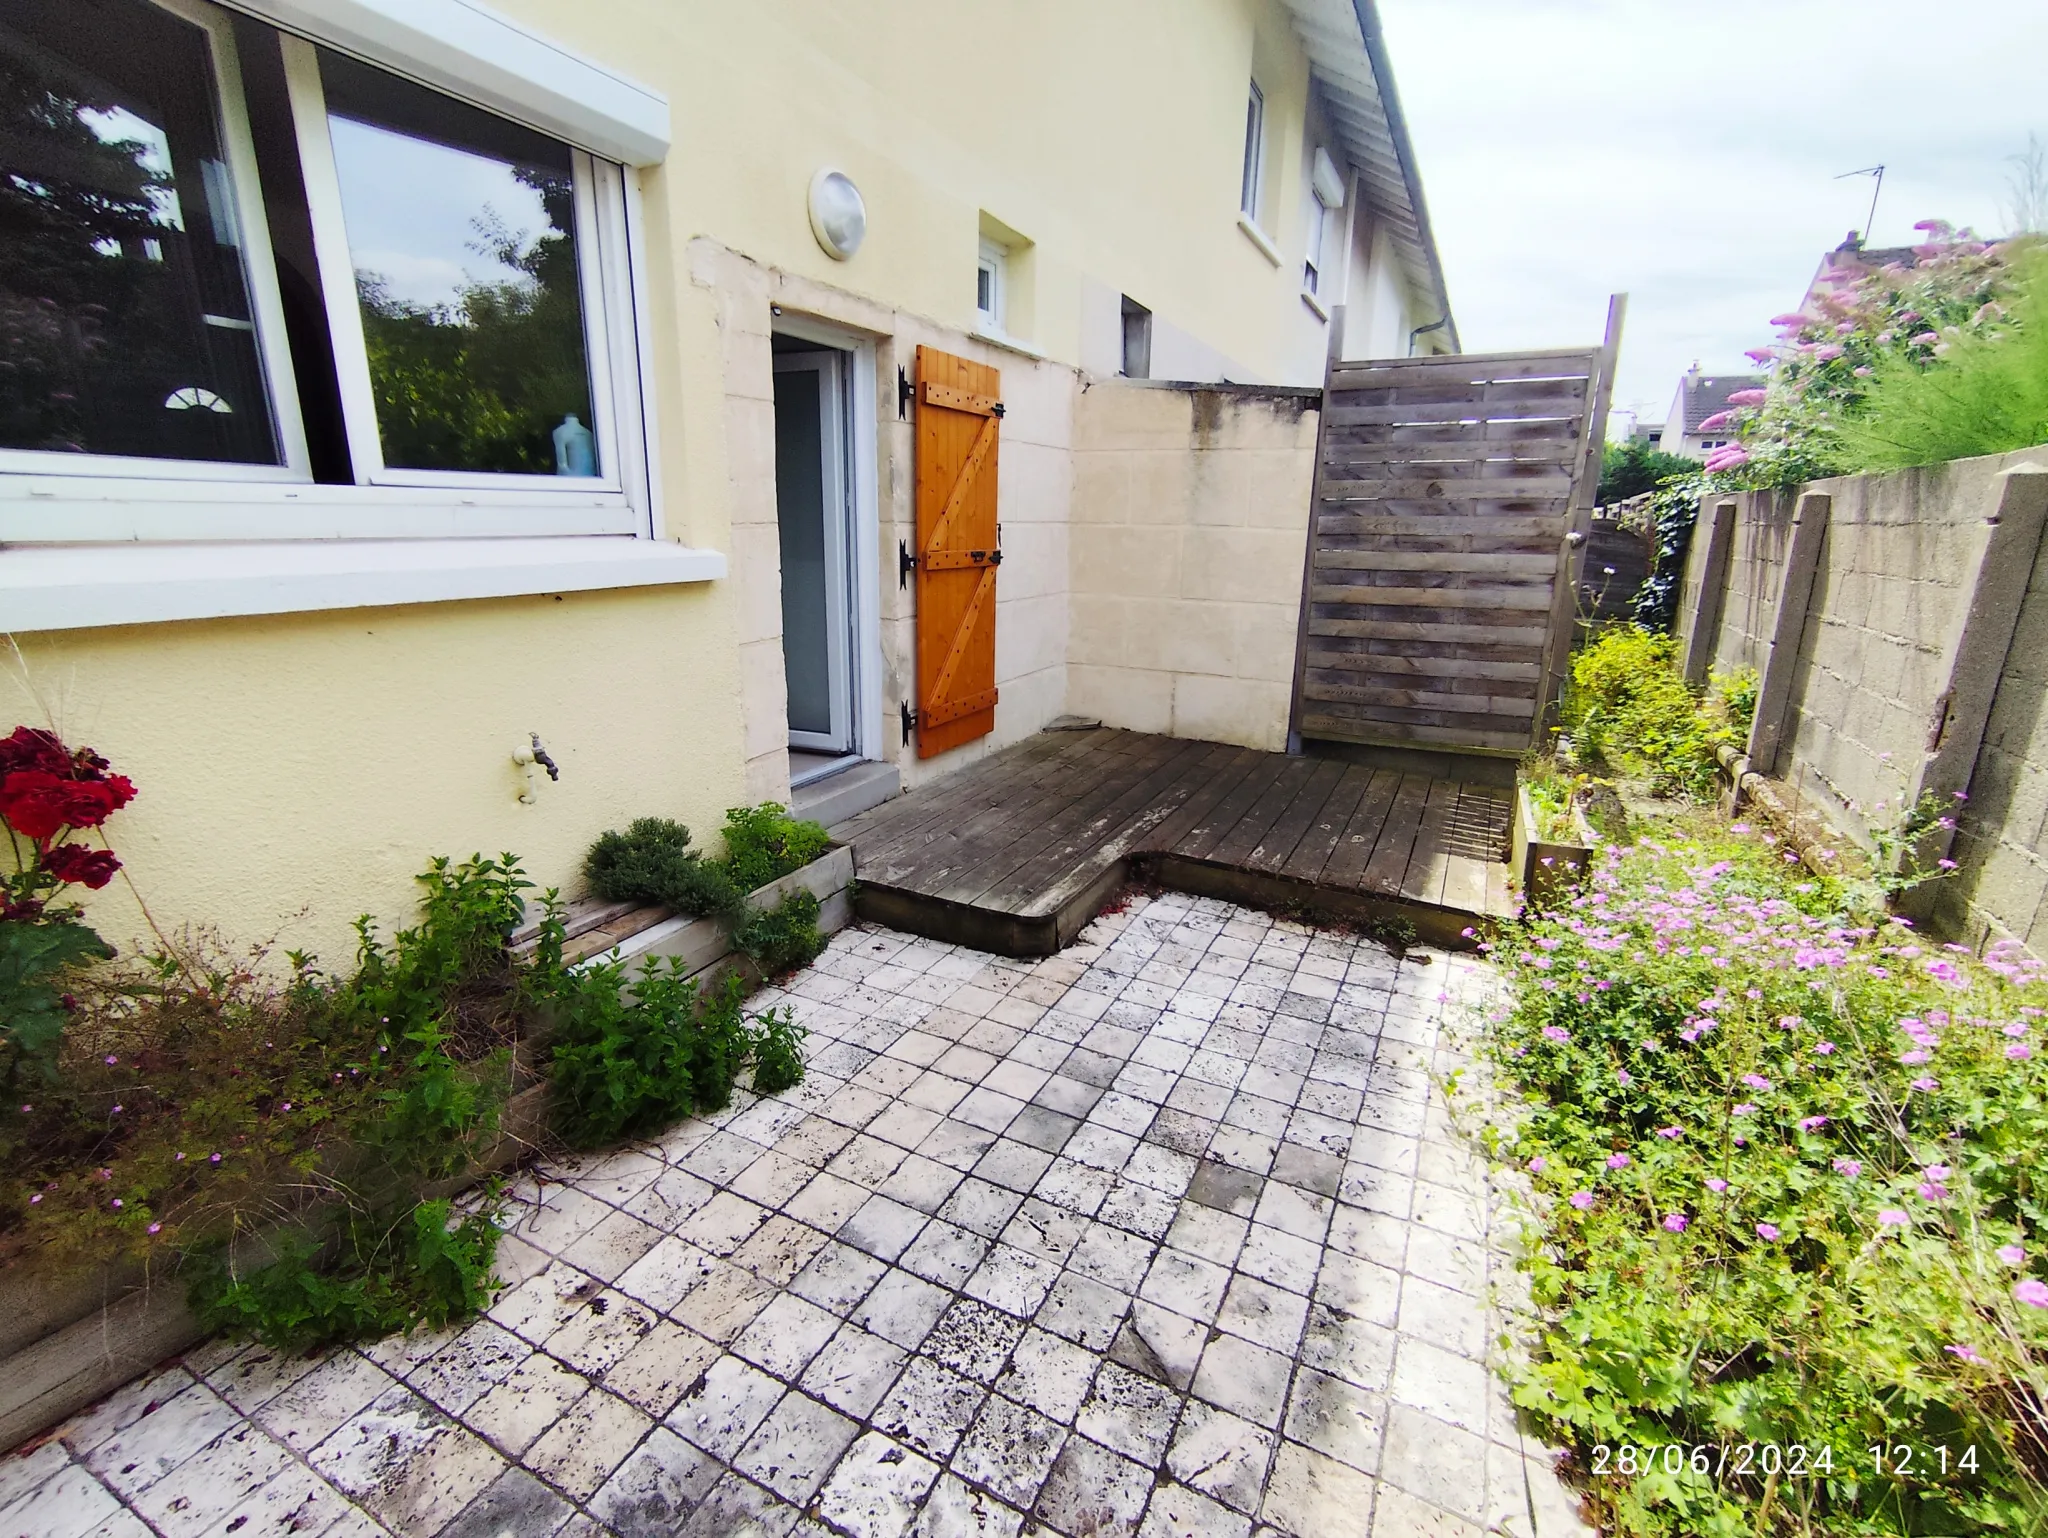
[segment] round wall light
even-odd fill
[[[809,184],[808,207],[811,226],[819,245],[836,260],[846,261],[859,249],[866,232],[866,215],[864,201],[854,182],[844,172],[828,167],[819,170]]]

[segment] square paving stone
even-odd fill
[[[1242,1218],[1250,1218],[1258,1202],[1264,1183],[1263,1176],[1206,1158],[1197,1170],[1187,1192],[1187,1200]]]
[[[844,1325],[805,1370],[801,1387],[849,1416],[864,1418],[872,1411],[899,1374],[909,1355],[902,1347],[850,1324]]]
[[[984,1485],[1004,1501],[1026,1508],[1034,1501],[1067,1434],[1059,1424],[1044,1415],[997,1396],[987,1401],[952,1459],[952,1469],[966,1479]]]
[[[1151,1472],[1080,1436],[1069,1437],[1042,1486],[1034,1512],[1042,1521],[1065,1533],[1085,1532],[1100,1538],[1127,1538],[1135,1532],[1152,1490]]]
[[[836,1461],[860,1431],[857,1423],[801,1393],[792,1392],[784,1396],[734,1461],[735,1467],[799,1506],[815,1492]]]
[[[1026,1327],[1019,1319],[965,1297],[951,1307],[923,1343],[920,1352],[961,1375],[985,1384],[994,1383]]]
[[[1075,1427],[1081,1434],[1149,1467],[1160,1463],[1180,1410],[1181,1397],[1165,1385],[1112,1361],[1104,1364],[1096,1376],[1092,1392],[1076,1418]]]
[[[939,1461],[948,1460],[988,1395],[986,1389],[922,1356],[914,1358],[872,1417],[875,1428]]]
[[[1176,1430],[1165,1464],[1173,1477],[1239,1512],[1256,1516],[1263,1499],[1266,1475],[1276,1441],[1271,1432],[1220,1409],[1197,1401],[1189,1403]]]
[[[1071,1423],[1086,1397],[1101,1360],[1095,1353],[1036,1327],[1027,1328],[1011,1352],[1010,1361],[995,1385],[997,1392],[1036,1409],[1061,1423]]]
[[[722,1472],[720,1465],[666,1427],[657,1427],[614,1473],[588,1505],[590,1512],[621,1538],[668,1538],[692,1513]],[[478,1533],[474,1538],[500,1538],[497,1528]]]
[[[814,1507],[817,1517],[834,1533],[846,1538],[899,1538],[908,1533],[940,1471],[938,1465],[875,1431],[868,1431],[849,1448],[818,1493]]]

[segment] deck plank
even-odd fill
[[[1362,766],[1350,765],[1281,869],[1281,874],[1293,879],[1315,883],[1329,861],[1372,781],[1373,771]]]
[[[1340,761],[1325,760],[1319,762],[1292,803],[1260,839],[1244,862],[1250,869],[1277,873],[1283,868],[1341,783],[1347,766]]]
[[[1218,845],[1238,824],[1250,807],[1272,787],[1289,761],[1280,755],[1263,755],[1246,776],[1212,811],[1201,826],[1182,840],[1173,852],[1191,859],[1208,859]]]
[[[1217,844],[1211,857],[1219,862],[1234,866],[1246,863],[1269,829],[1274,826],[1317,774],[1324,761],[1297,758],[1287,760],[1273,783],[1240,817],[1237,823]]]
[[[1459,785],[1452,781],[1432,780],[1408,866],[1401,879],[1398,893],[1409,901],[1440,904],[1448,867],[1447,839],[1459,793]]]
[[[1401,881],[1405,876],[1433,781],[1425,776],[1404,773],[1391,809],[1360,883],[1360,890],[1398,896]]]
[[[1322,884],[1339,890],[1356,891],[1362,888],[1364,875],[1393,807],[1402,777],[1398,771],[1387,769],[1373,770],[1370,782],[1331,856],[1319,878]]]

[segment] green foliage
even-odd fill
[[[733,932],[733,947],[754,961],[765,976],[772,977],[807,965],[823,952],[827,942],[819,930],[820,903],[816,896],[805,889],[789,893],[772,909],[755,912]]]
[[[2043,1353],[2048,1351],[2048,1198],[2036,1176],[2048,1126],[2048,977],[2015,946],[1984,959],[1924,943],[1904,923],[1862,906],[1849,883],[1811,876],[1770,839],[1716,828],[1693,840],[1610,850],[1583,892],[1500,947],[1511,1001],[1493,1016],[1489,1050],[1512,1096],[1491,1136],[1534,1183],[1537,1223],[1522,1259],[1542,1321],[1537,1352],[1516,1366],[1515,1400],[1573,1451],[1605,1531],[1623,1535],[1864,1535],[2043,1531]],[[1764,1445],[1801,1447],[1827,1470],[1778,1481],[1739,1457]],[[1873,1465],[1870,1447],[1912,1448],[1912,1468]]]
[[[1625,772],[1648,774],[1657,790],[1704,798],[1715,792],[1718,770],[1715,747],[1738,744],[1747,736],[1748,716],[1737,713],[1743,700],[1754,711],[1755,674],[1720,677],[1704,700],[1687,687],[1678,670],[1676,640],[1630,624],[1606,627],[1575,656],[1561,714],[1562,726],[1581,759]]]
[[[281,1243],[275,1260],[240,1272],[214,1250],[191,1258],[188,1298],[199,1321],[207,1330],[255,1337],[285,1352],[304,1353],[342,1342],[379,1337],[416,1328],[439,1329],[480,1312],[490,1302],[492,1269],[500,1232],[487,1209],[452,1223],[449,1201],[421,1202],[386,1225],[373,1224],[351,1213],[341,1224],[331,1244],[332,1259],[304,1237]]]
[[[820,858],[830,846],[829,834],[821,825],[793,817],[788,809],[771,802],[754,807],[736,808],[727,811],[724,831],[727,871],[740,892],[751,892]]]
[[[1681,456],[1665,453],[1637,438],[1620,443],[1610,443],[1605,447],[1596,500],[1600,506],[1609,506],[1655,490],[1670,479],[1697,475],[1700,467],[1697,461]]]
[[[808,1031],[797,1021],[793,1008],[783,1005],[753,1017],[759,1029],[755,1037],[753,1089],[759,1094],[777,1094],[794,1087],[802,1080],[805,1068],[801,1045]]]
[[[692,916],[715,916],[734,919],[743,911],[742,892],[722,864],[706,860],[691,845],[691,830],[676,821],[658,818],[636,819],[625,832],[606,831],[593,845],[585,860],[586,875],[595,894],[610,900],[658,904]]]
[[[0,919],[0,1062],[5,1064],[0,1079],[12,1090],[23,1066],[34,1064],[44,1078],[56,1073],[56,1052],[70,1017],[60,984],[70,972],[89,963],[112,959],[114,952],[93,930],[73,920],[37,922]]]
[[[662,1128],[692,1112],[711,1112],[729,1105],[733,1085],[748,1059],[766,1045],[771,1093],[801,1080],[800,1028],[763,1016],[764,1030],[758,1039],[743,1013],[744,983],[734,974],[706,997],[673,959],[647,964],[629,986],[624,963],[597,963],[563,975],[555,1001],[558,1023],[548,1072],[554,1089],[553,1114],[558,1129],[577,1147],[597,1147]]]
[[[1656,548],[1652,569],[1633,601],[1634,617],[1639,626],[1661,633],[1670,631],[1675,622],[1691,541],[1697,523],[1701,497],[1710,482],[1697,468],[1693,474],[1666,481],[1654,492],[1649,509],[1654,531]]]
[[[531,1002],[530,981],[504,949],[528,886],[513,859],[436,860],[424,876],[419,922],[384,940],[363,920],[358,970],[343,980],[320,975],[302,955],[282,983],[269,974],[261,952],[239,958],[203,942],[82,974],[53,1077],[0,1114],[0,1254],[33,1250],[54,1263],[172,1262],[179,1254],[196,1258],[201,1298],[230,1321],[282,1344],[423,1318],[434,1323],[478,1296],[496,1230],[473,1222],[446,1229],[446,1207],[418,1202],[423,1183],[460,1172],[490,1143],[509,1078],[507,1051]],[[232,1277],[202,1261],[237,1237],[288,1218],[333,1237],[249,1276]]]
[[[1960,331],[1928,360],[1898,351],[1877,359],[1856,410],[1846,415],[1836,432],[1844,462],[1855,469],[1887,470],[2005,452],[2048,442],[2048,250],[2036,249],[2014,264],[2014,283],[2006,308],[2009,326]]]

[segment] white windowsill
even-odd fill
[[[1321,321],[1327,323],[1329,319],[1329,311],[1315,294],[1305,288],[1300,292],[1300,297],[1305,306]]]
[[[978,321],[973,334],[978,339],[1000,348],[1043,362],[1048,356],[1041,348],[1003,332],[989,327]]]
[[[694,583],[725,578],[728,565],[724,553],[628,536],[572,536],[552,538],[47,546],[0,548],[0,632],[26,632]]]
[[[1258,250],[1276,267],[1282,264],[1283,258],[1275,243],[1248,215],[1240,213],[1237,220],[1238,227]]]

